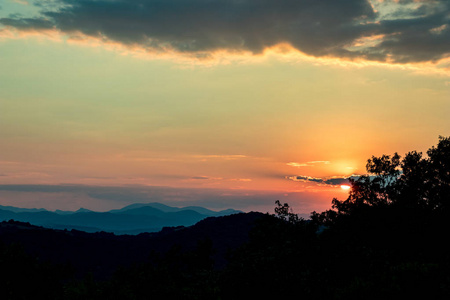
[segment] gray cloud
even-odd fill
[[[308,181],[312,182],[321,183],[323,182],[323,179],[319,178],[317,178],[306,176],[289,176],[288,179],[296,181],[304,181],[304,182]]]
[[[195,177],[191,177],[191,179],[198,180],[209,180],[210,178],[206,176],[193,176]]]
[[[293,180],[291,181],[312,182],[324,185],[340,185],[349,184],[349,179],[355,179],[355,180],[360,176],[354,175],[347,177],[341,177],[321,178],[317,178],[306,176],[299,175],[295,175],[293,176],[286,176],[286,179]]]
[[[233,51],[249,51],[255,54],[260,53],[266,48],[281,43],[288,43],[304,53],[315,56],[355,57],[381,61],[388,59],[398,62],[427,61],[435,61],[449,53],[450,44],[449,9],[449,0],[422,1],[411,9],[411,0],[392,4],[398,7],[382,18],[380,13],[375,11],[368,0],[174,0],[55,0],[50,8],[38,0],[35,5],[42,6],[41,18],[1,18],[0,23],[21,30],[40,30],[54,28],[69,35],[78,32],[107,41],[119,42],[125,45],[136,45],[152,51],[164,51],[168,49],[200,56],[207,56],[210,51],[222,49]],[[384,35],[384,39],[378,44],[359,47],[351,47],[357,40],[374,35]],[[55,9],[54,2],[59,2],[59,9]]]
[[[41,30],[44,29],[50,29],[54,28],[54,24],[50,21],[43,18],[22,18],[17,15],[10,15],[9,18],[4,18],[0,19],[0,23],[6,26],[9,26],[24,30],[33,29]]]
[[[422,61],[436,61],[443,57],[445,54],[450,52],[450,28],[448,24],[450,19],[448,6],[445,11],[434,13],[409,19],[389,20],[383,22],[383,32],[389,35],[378,45],[378,49],[382,49],[387,53],[391,54],[397,62]]]
[[[348,178],[342,177],[344,178],[332,178],[328,179],[323,182],[324,183],[328,185],[338,185],[349,184],[349,178]]]

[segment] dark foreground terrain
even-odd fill
[[[148,233],[135,236],[48,229],[14,221],[0,223],[0,269],[2,273],[0,284],[0,299],[254,299],[265,298],[282,299],[288,297],[302,299],[401,299],[411,297],[415,299],[450,299],[450,245],[448,241],[450,226],[450,138],[440,138],[438,145],[429,149],[425,158],[421,153],[410,152],[402,159],[396,154],[392,156],[372,157],[367,164],[368,175],[351,181],[352,188],[346,200],[332,199],[332,209],[320,213],[312,212],[310,221],[301,219],[285,204],[275,201],[275,214],[247,213],[207,218],[192,226],[166,228],[157,233]]]

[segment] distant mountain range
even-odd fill
[[[144,232],[155,232],[160,231],[163,227],[190,226],[208,217],[214,217],[225,216],[242,212],[236,210],[230,209],[219,211],[213,211],[202,207],[192,206],[179,208],[169,206],[159,203],[137,203],[119,209],[115,209],[107,212],[97,212],[82,208],[76,211],[61,211],[63,210],[50,211],[43,209],[34,209],[20,208],[9,206],[0,206],[0,221],[14,220],[54,229],[81,230],[87,232],[98,232],[103,231],[118,234],[138,234]]]

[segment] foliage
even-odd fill
[[[350,178],[351,190],[347,199],[342,201],[335,198],[332,202],[332,208],[334,212],[327,211],[319,215],[314,213],[314,219],[319,222],[326,223],[340,216],[352,214],[369,207],[378,208],[389,206],[398,210],[429,212],[435,213],[439,211],[448,215],[450,208],[450,137],[445,138],[441,136],[438,145],[429,149],[427,153],[427,157],[423,157],[421,152],[414,151],[407,153],[403,159],[396,153],[392,156],[384,155],[380,157],[373,156],[367,163],[366,168],[369,174],[361,176],[355,180]]]
[[[296,215],[286,202],[282,206],[279,200],[276,200],[275,203],[277,206],[274,210],[276,215],[279,219],[284,220],[288,222],[293,224],[297,223],[300,219],[297,214]]]

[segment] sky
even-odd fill
[[[70,210],[82,207],[99,211],[119,208],[132,203],[159,202],[175,206],[198,205],[217,210],[231,208],[247,211],[273,212],[275,201],[287,202],[298,214],[329,209],[333,198],[345,199],[349,192],[340,188],[350,177],[364,174],[368,157],[397,152],[401,155],[413,150],[424,152],[438,142],[439,135],[448,136],[450,129],[450,1],[443,0],[86,0],[0,0],[0,205]]]

